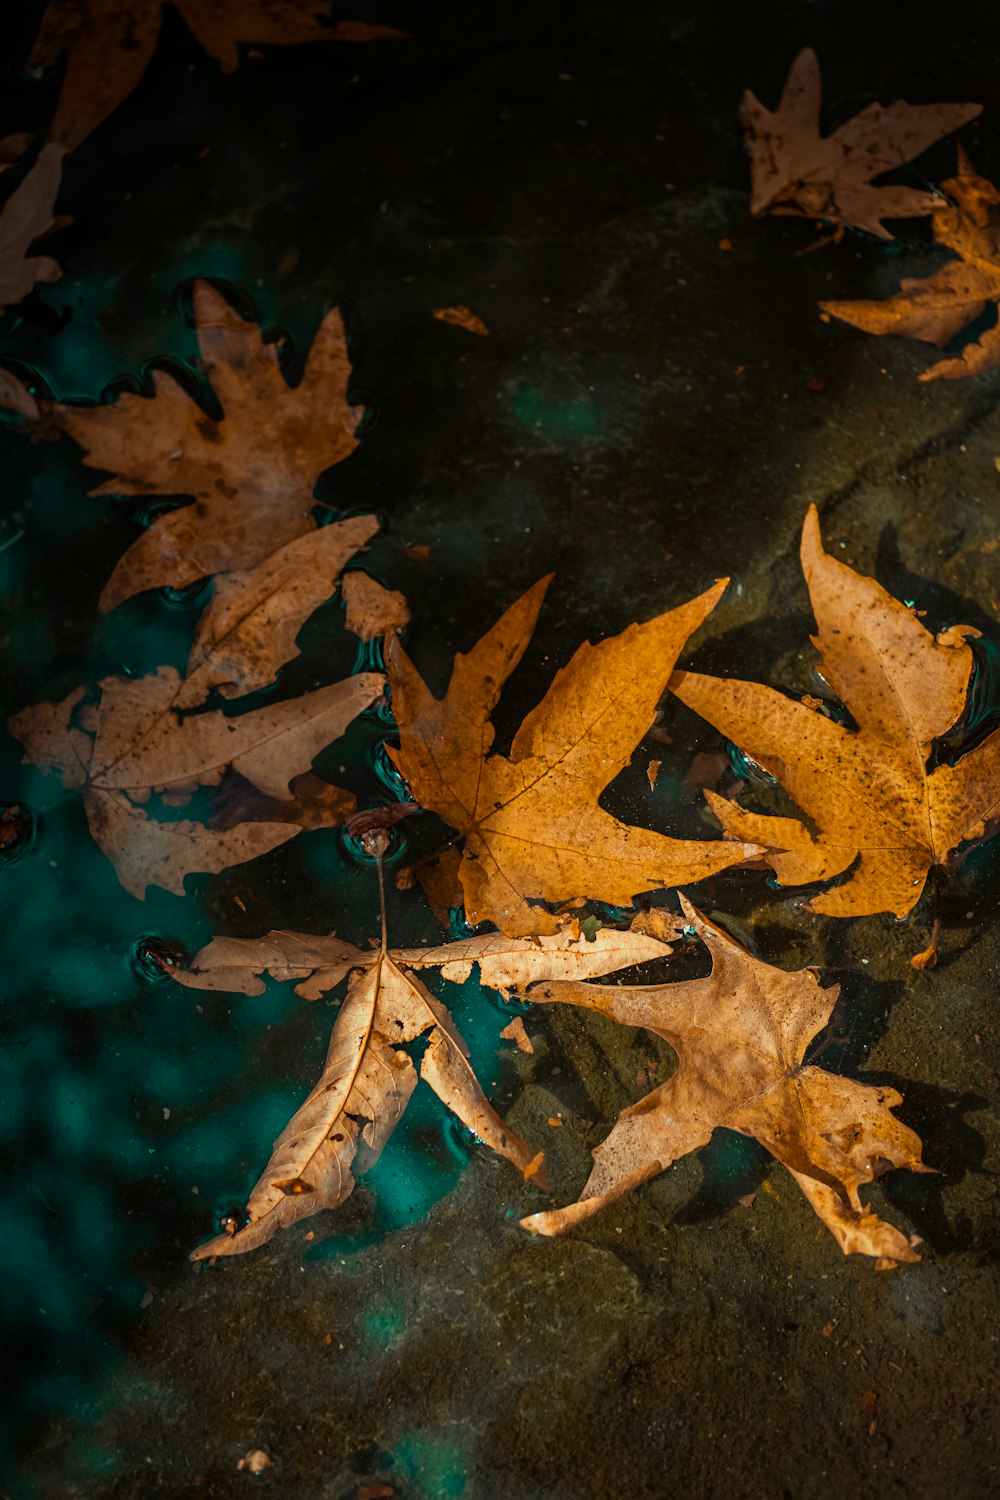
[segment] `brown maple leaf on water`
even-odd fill
[[[245,1227],[213,1239],[193,1252],[193,1259],[241,1253],[265,1243],[277,1230],[346,1200],[359,1176],[376,1162],[421,1077],[473,1134],[542,1185],[541,1158],[499,1118],[486,1099],[469,1063],[468,1053],[445,1006],[422,984],[417,971],[436,968],[443,979],[462,984],[478,963],[482,983],[504,994],[535,979],[588,978],[665,955],[670,948],[654,935],[603,928],[592,942],[563,933],[535,940],[510,939],[494,933],[431,948],[387,950],[383,923],[382,943],[377,950],[362,950],[336,937],[274,931],[259,939],[216,938],[182,970],[168,970],[172,978],[189,987],[262,994],[264,972],[281,981],[296,980],[295,991],[310,1001],[320,998],[351,974],[347,992],[334,1025],[323,1074],[274,1145],[273,1154],[249,1199]],[[417,1069],[406,1048],[420,1036],[429,1041]]]
[[[777,111],[768,111],[748,89],[740,110],[751,158],[752,182],[751,214],[799,215],[865,230],[885,239],[892,239],[882,220],[932,214],[939,201],[934,193],[899,185],[875,186],[870,179],[910,162],[929,146],[981,114],[981,104],[912,105],[899,100],[888,106],[870,104],[824,139],[820,133],[821,82],[818,60],[813,49],[804,49],[793,62]]]
[[[1000,192],[991,182],[975,173],[965,152],[958,149],[958,175],[941,184],[950,201],[938,200],[933,215],[934,240],[957,255],[926,278],[904,278],[897,294],[882,300],[829,300],[818,303],[823,313],[877,335],[891,334],[928,341],[941,349],[1000,298]],[[940,360],[919,375],[921,382],[942,378],[952,379],[988,371],[1000,363],[1000,323],[994,323],[956,357]]]
[[[122,556],[100,598],[103,612],[144,590],[166,586],[181,589],[207,575],[254,568],[292,541],[315,529],[312,491],[319,474],[348,456],[358,444],[354,433],[364,409],[348,405],[346,397],[350,368],[341,316],[335,309],[326,315],[315,338],[301,383],[291,388],[280,370],[278,351],[207,282],[197,282],[193,295],[201,364],[224,411],[221,421],[213,420],[168,372],[154,371],[152,398],[126,391],[111,404],[86,407],[35,401],[23,391],[19,408],[32,401],[46,424],[67,433],[84,449],[84,464],[113,473],[90,494],[189,495],[194,501],[159,516]]]
[[[903,1099],[892,1087],[866,1085],[803,1063],[808,1045],[825,1027],[838,997],[838,986],[822,988],[814,969],[786,972],[760,962],[681,897],[685,918],[710,951],[713,967],[709,978],[650,986],[609,986],[566,981],[532,986],[524,997],[535,1003],[567,1003],[588,1007],[620,1023],[649,1030],[666,1040],[678,1055],[678,1067],[667,1081],[622,1113],[604,1142],[594,1150],[595,1165],[579,1201],[565,1208],[535,1214],[520,1222],[531,1231],[550,1235],[563,1233],[666,1169],[678,1159],[706,1145],[717,1128],[727,1128],[757,1140],[791,1171],[808,1200],[845,1252],[877,1256],[880,1268],[919,1259],[911,1240],[860,1203],[859,1188],[895,1167],[924,1172],[919,1137],[890,1113]]]
[[[489,753],[495,733],[490,720],[503,686],[528,646],[549,579],[543,579],[518,600],[467,654],[457,656],[444,699],[434,697],[395,638],[388,640],[386,658],[401,746],[390,754],[417,801],[457,830],[466,840],[459,873],[469,922],[491,921],[510,936],[555,932],[559,921],[536,903],[592,899],[625,906],[640,892],[697,880],[756,855],[757,849],[726,842],[677,840],[620,822],[597,803],[649,727],[679,652],[722,595],[725,581],[688,603],[595,645],[582,645],[517,731],[509,756]]]
[[[273,683],[280,668],[299,654],[295,639],[306,620],[331,596],[345,563],[370,540],[379,527],[375,516],[359,516],[335,522],[297,538],[251,569],[218,574],[214,582],[212,599],[198,622],[189,658],[185,688],[186,700],[198,704],[211,686],[232,699]],[[346,601],[350,580],[359,575],[351,573],[344,580],[343,589]]]
[[[68,220],[55,215],[54,204],[60,185],[65,150],[60,146],[53,144],[43,148],[35,164],[9,198],[0,213],[0,311],[18,303],[29,294],[36,283],[50,283],[59,279],[63,273],[54,258],[30,254],[34,242]]]
[[[815,506],[807,512],[800,553],[819,633],[812,639],[820,654],[823,675],[853,717],[857,729],[832,721],[812,701],[797,701],[764,684],[677,671],[670,690],[774,776],[804,814],[803,819],[756,814],[708,790],[705,794],[728,835],[767,846],[767,858],[782,885],[805,884],[845,876],[844,882],[813,897],[808,909],[839,917],[886,911],[902,918],[917,903],[931,866],[942,865],[961,842],[982,837],[1000,820],[1000,729],[953,764],[928,765],[933,743],[953,728],[963,713],[974,658],[966,639],[980,632],[959,624],[933,636],[909,608],[876,583],[824,552]]]
[[[184,876],[194,872],[215,872],[257,857],[287,841],[307,826],[341,822],[354,800],[334,787],[326,797],[308,781],[300,806],[292,781],[307,771],[318,752],[342,734],[349,723],[380,696],[383,677],[372,672],[231,718],[216,710],[184,714],[177,706],[185,701],[183,679],[170,667],[143,678],[103,678],[99,705],[82,705],[86,689],[78,688],[60,703],[43,702],[23,710],[9,719],[10,732],[25,746],[26,759],[46,771],[58,770],[67,789],[82,791],[91,834],[112,861],[124,887],[140,899],[151,883],[182,895]],[[213,828],[191,820],[162,821],[151,817],[144,806],[155,791],[168,806],[184,806],[198,786],[216,787],[227,770],[237,773],[263,796],[283,805],[286,815],[249,821]]]
[[[50,138],[73,150],[136,88],[155,50],[162,20],[163,0],[50,0],[28,62],[29,70],[46,70],[66,51],[69,55]],[[331,25],[329,0],[171,0],[202,47],[229,74],[239,65],[239,43],[288,45],[321,40],[353,43],[406,37],[392,27],[347,20]]]

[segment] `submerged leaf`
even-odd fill
[[[62,146],[53,144],[42,149],[37,161],[0,211],[0,310],[18,303],[29,294],[36,282],[51,283],[62,277],[62,270],[53,258],[46,256],[32,256],[30,250],[35,241],[57,226],[59,222],[54,211],[55,199],[60,187],[64,153]],[[26,408],[19,393],[13,405],[24,414]]]
[[[871,103],[825,138],[820,135],[821,82],[816,52],[806,48],[794,59],[777,111],[768,111],[748,89],[740,111],[751,156],[753,185],[751,212],[800,215],[866,230],[885,239],[892,239],[882,220],[931,214],[939,201],[933,193],[904,186],[874,186],[871,179],[904,164],[981,113],[981,104],[911,105],[899,100],[888,107]]]

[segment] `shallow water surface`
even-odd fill
[[[147,957],[151,943],[191,954],[215,933],[331,932],[365,947],[380,933],[376,872],[335,829],[310,832],[257,861],[135,899],[91,838],[79,797],[31,767],[3,735],[0,800],[31,815],[2,866],[3,1285],[6,1331],[3,1493],[103,1500],[244,1495],[253,1486],[296,1500],[596,1500],[667,1495],[981,1497],[997,1490],[997,1092],[1000,842],[982,844],[909,918],[816,919],[760,872],[714,878],[696,891],[700,905],[769,963],[837,969],[845,998],[826,1066],[897,1088],[935,1176],[894,1173],[868,1192],[875,1210],[923,1239],[920,1263],[878,1275],[864,1257],[844,1258],[785,1171],[753,1142],[728,1133],[563,1239],[529,1238],[516,1222],[548,1200],[466,1132],[422,1084],[380,1161],[341,1209],[295,1226],[252,1255],[193,1267],[187,1253],[243,1205],[276,1136],[318,1076],[340,992],[311,1006],[275,982],[258,998],[180,989]],[[451,664],[527,586],[555,571],[537,633],[496,714],[500,749],[576,647],[681,603],[725,573],[734,582],[683,660],[700,670],[817,691],[797,541],[807,505],[817,503],[828,547],[917,607],[934,630],[963,621],[983,631],[974,718],[995,726],[1000,635],[1000,432],[997,376],[920,384],[929,348],[818,320],[820,297],[881,296],[939,263],[925,221],[898,222],[888,243],[854,233],[820,248],[806,220],[749,217],[748,168],[736,111],[746,85],[772,105],[800,47],[820,52],[827,126],[878,100],[981,100],[985,113],[961,135],[980,173],[1000,180],[999,17],[984,7],[656,3],[468,7],[361,1],[336,13],[404,27],[410,41],[253,48],[224,76],[168,6],[158,49],[135,93],[68,159],[57,209],[74,217],[47,245],[65,272],[0,321],[0,362],[56,397],[98,401],[164,367],[196,380],[191,282],[207,277],[284,345],[293,380],[326,310],[342,307],[353,361],[351,398],[367,408],[357,451],[318,482],[320,515],[377,513],[383,525],[364,566],[411,601],[407,648],[438,692]],[[99,591],[157,502],[99,496],[71,441],[31,441],[10,421],[0,427],[0,664],[5,712],[116,675],[184,665],[206,589],[148,592],[100,616]],[[545,1155],[554,1206],[579,1195],[594,1145],[673,1060],[665,1044],[569,1006],[529,1014],[530,1056],[498,1036],[513,1014],[491,991],[434,980],[496,1109]],[[682,784],[695,753],[726,750],[719,734],[676,705],[603,800],[628,822],[712,838],[713,820]],[[366,668],[335,598],[311,618],[267,703]],[[384,754],[392,719],[371,710],[315,766],[369,805],[399,794]],[[5,16],[3,132],[48,128],[58,83],[22,72],[41,5]],[[397,946],[444,940],[420,890],[397,890],[389,865],[387,923]],[[946,141],[900,179],[922,187],[955,169]],[[419,817],[399,825],[409,855],[432,848],[441,826]],[[431,315],[460,303],[486,322],[485,339]],[[938,968],[913,970],[936,912],[941,921]],[[257,1477],[239,1462],[258,1449],[271,1464]]]

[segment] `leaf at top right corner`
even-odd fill
[[[820,131],[821,80],[817,54],[810,47],[800,52],[793,63],[776,111],[767,110],[750,90],[745,92],[740,111],[751,159],[752,181],[751,214],[799,215],[864,230],[884,239],[893,238],[882,222],[886,218],[921,216],[933,212],[938,201],[933,193],[903,185],[874,185],[872,179],[906,164],[929,147],[980,114],[982,106],[974,103],[913,105],[899,100],[887,106],[871,103],[824,138]]]
[[[812,639],[820,654],[822,675],[852,715],[857,729],[834,721],[809,702],[796,700],[760,683],[676,671],[670,685],[675,695],[738,745],[777,780],[801,811],[802,818],[756,814],[710,791],[705,795],[729,835],[767,846],[767,858],[782,886],[846,879],[810,899],[809,910],[841,917],[886,912],[902,917],[916,905],[931,867],[940,866],[959,844],[991,832],[1000,822],[1000,729],[953,764],[929,765],[933,743],[955,726],[963,712],[974,659],[967,638],[980,632],[959,624],[934,636],[907,605],[823,550],[816,507],[810,507],[803,529],[801,559],[819,632]]]
[[[898,292],[884,299],[828,300],[818,303],[822,313],[876,335],[894,335],[922,340],[941,349],[984,313],[990,304],[1000,305],[1000,192],[992,182],[976,173],[964,151],[959,150],[957,175],[941,184],[946,197],[939,199],[932,215],[935,243],[955,254],[928,277],[903,279]],[[938,361],[918,376],[923,383],[938,378],[952,379],[984,373],[1000,363],[1000,323],[995,322],[954,356]]]

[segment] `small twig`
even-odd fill
[[[383,870],[383,856],[389,846],[389,840],[384,830],[376,827],[361,836],[361,844],[366,853],[374,856],[376,860],[380,905],[381,929],[381,945],[383,953],[387,950],[387,928]]]

